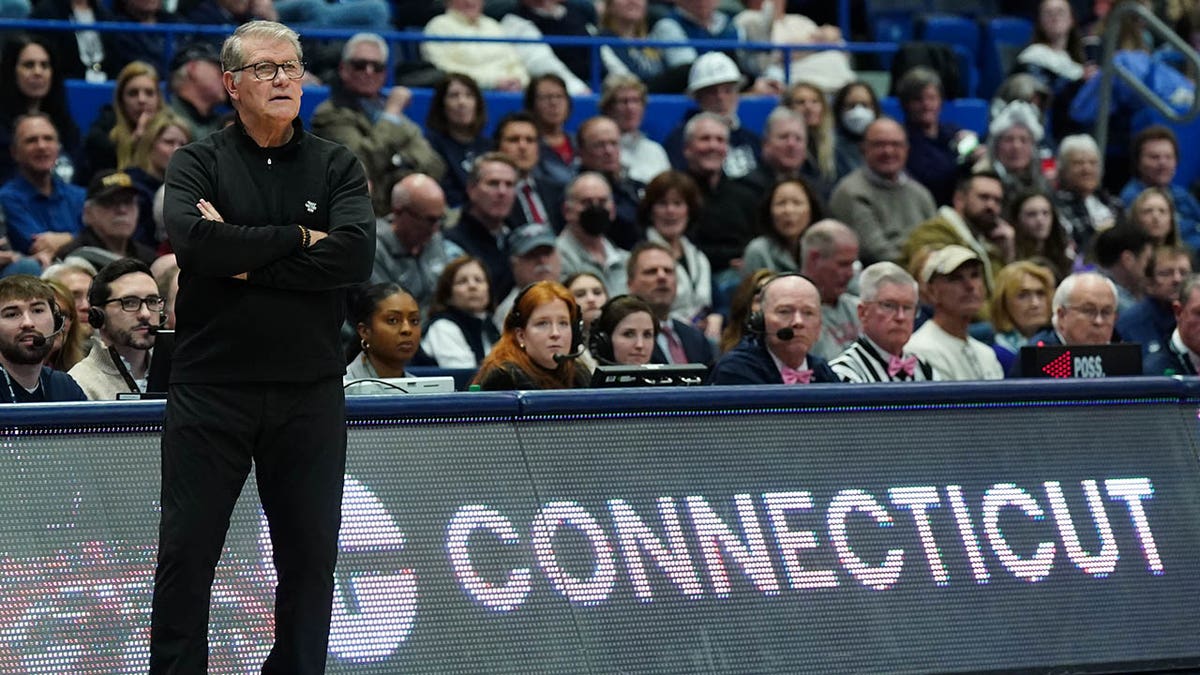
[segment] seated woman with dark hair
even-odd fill
[[[591,354],[602,364],[633,365],[644,365],[650,362],[660,326],[654,317],[652,308],[644,301],[632,295],[619,295],[607,302],[593,325],[590,338]]]
[[[490,292],[490,281],[486,268],[479,259],[463,255],[447,264],[437,282],[431,305],[431,317],[421,346],[440,368],[476,368],[500,336],[491,318],[492,302]]]
[[[502,335],[483,363],[473,382],[484,390],[495,391],[582,388],[588,386],[589,377],[585,368],[576,364],[576,359],[561,356],[576,353],[582,338],[580,311],[571,292],[557,282],[544,281],[531,284],[518,297],[505,321]]]
[[[443,81],[435,87],[425,125],[425,135],[433,149],[441,155],[447,166],[447,171],[441,181],[448,207],[461,208],[466,200],[466,189],[470,173],[476,158],[492,149],[492,142],[481,133],[487,121],[485,102],[479,86],[470,76],[459,73],[448,73]]]
[[[431,362],[420,351],[422,330],[420,309],[412,295],[395,283],[379,283],[356,289],[349,297],[348,317],[360,339],[361,353],[348,364],[345,379],[351,380],[405,377],[409,363]]]

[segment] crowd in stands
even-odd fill
[[[942,119],[951,87],[935,64],[908,67],[892,84],[902,115],[888,118],[874,85],[856,78],[840,30],[787,11],[793,3],[749,1],[732,14],[712,0],[517,1],[506,6],[481,0],[447,0],[423,11],[376,0],[243,0],[74,2],[42,0],[31,7],[0,3],[9,16],[144,23],[233,24],[263,18],[304,25],[422,29],[431,39],[402,54],[378,33],[360,32],[334,46],[314,43],[312,59],[284,76],[328,83],[330,94],[306,122],[315,134],[350,147],[366,169],[377,219],[377,249],[370,284],[347,290],[347,378],[391,378],[418,366],[470,372],[483,389],[580,387],[597,364],[705,363],[711,384],[1001,379],[1013,375],[1023,345],[1138,343],[1147,374],[1194,374],[1200,362],[1200,286],[1192,271],[1200,245],[1200,199],[1175,181],[1182,150],[1171,128],[1154,125],[1134,133],[1118,124],[1104,149],[1088,134],[1087,108],[1101,67],[1083,47],[1106,23],[1064,0],[1028,3],[1034,38],[1013,60],[1011,75],[995,93],[983,137]],[[107,399],[122,391],[144,390],[156,326],[171,327],[179,272],[162,219],[163,187],[175,149],[240,123],[228,109],[217,35],[200,34],[167,52],[156,34],[80,31],[0,35],[0,187],[0,354],[11,402],[46,395]],[[598,50],[536,42],[460,42],[447,38],[536,38],[547,35],[693,41],[712,38],[826,45],[784,63],[781,53],[609,44]],[[114,96],[89,129],[78,129],[67,108],[65,80],[114,81]],[[695,104],[668,135],[656,140],[641,131],[651,95],[684,91]],[[391,66],[413,57],[435,74],[427,119],[407,116],[413,89],[392,82]],[[1148,56],[1158,69],[1172,66],[1133,23],[1121,33],[1121,53]],[[758,129],[738,118],[743,97],[770,97],[778,103]],[[1200,37],[1200,4],[1183,2],[1170,15],[1187,41]],[[522,108],[490,120],[485,91],[522,92]],[[600,113],[569,129],[574,97],[595,93]],[[1196,75],[1181,67],[1165,97],[1182,106]],[[592,92],[593,69],[604,75],[602,89]],[[1113,120],[1128,118],[1125,100]]]

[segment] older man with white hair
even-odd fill
[[[914,330],[914,321],[918,305],[918,284],[904,269],[893,263],[885,261],[873,264],[862,271],[859,282],[860,296],[857,312],[862,329],[861,335],[829,364],[843,382],[874,382],[925,381],[941,379],[929,364],[904,349]]]
[[[1068,230],[1078,251],[1087,251],[1095,233],[1113,227],[1121,211],[1121,202],[1103,189],[1103,157],[1095,140],[1089,134],[1077,134],[1064,137],[1059,145],[1057,156],[1057,188],[1051,197],[1062,225]]]
[[[1110,279],[1096,272],[1084,272],[1068,276],[1058,286],[1052,300],[1052,327],[1035,334],[1030,340],[1030,344],[1057,345],[1087,345],[1106,344],[1112,341],[1118,310],[1116,286]]]

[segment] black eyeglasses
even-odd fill
[[[347,62],[350,67],[357,71],[362,71],[369,70],[375,73],[383,73],[386,69],[386,64],[382,62],[365,59],[350,59]]]
[[[165,305],[165,299],[156,295],[151,295],[144,298],[140,298],[136,296],[125,296],[108,300],[104,304],[120,303],[122,310],[126,312],[138,312],[143,304],[152,312],[157,312],[162,310]]]
[[[306,62],[298,60],[291,60],[281,63],[261,62],[244,66],[240,68],[233,69],[229,72],[237,72],[251,69],[256,80],[263,81],[274,80],[279,70],[283,71],[286,77],[293,80],[297,80],[303,77],[306,67]]]

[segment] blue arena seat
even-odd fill
[[[940,42],[963,47],[969,56],[972,63],[978,65],[977,56],[980,51],[980,30],[977,21],[955,15],[929,15],[922,20],[919,35],[919,39],[930,42]]]
[[[982,33],[981,51],[979,55],[980,75],[980,84],[979,95],[989,99],[1010,71],[1019,51],[1031,42],[1033,29],[1032,21],[1018,17],[993,17],[985,21]]]
[[[80,129],[86,132],[92,125],[103,105],[111,103],[115,86],[115,82],[91,83],[81,80],[66,80],[66,87],[69,109]],[[643,129],[647,136],[661,142],[695,104],[690,97],[683,95],[652,95],[647,108]],[[490,135],[497,121],[505,115],[522,108],[523,97],[521,93],[505,92],[485,92],[488,121],[484,134]],[[777,104],[775,97],[748,97],[741,100],[739,116],[743,124],[752,129],[761,130],[769,113]],[[567,129],[573,131],[586,119],[598,114],[598,95],[577,96],[572,99],[572,112],[566,124]],[[432,98],[432,88],[412,88],[412,98],[405,112],[407,116],[423,128]],[[301,101],[300,116],[307,124],[317,107],[330,96],[329,86],[306,86]]]
[[[978,23],[972,19],[951,15],[929,15],[920,20],[919,39],[926,42],[936,42],[950,45],[958,56],[959,67],[963,80],[963,90],[969,98],[977,95],[979,75],[980,31]]]

